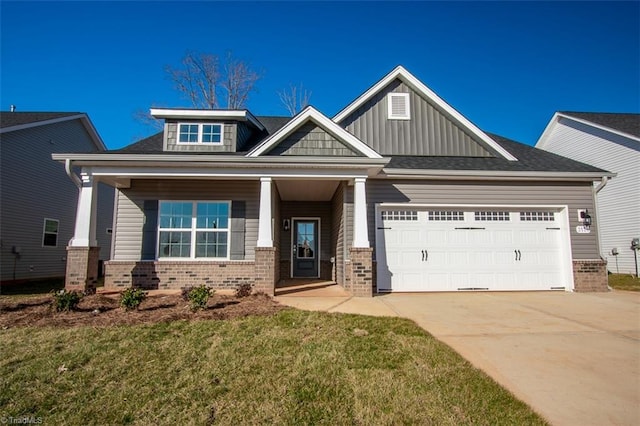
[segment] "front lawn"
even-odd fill
[[[11,327],[0,331],[0,412],[2,418],[32,416],[46,424],[422,424],[446,425],[473,424],[545,424],[541,418],[484,374],[408,320],[300,311],[285,309],[266,316],[255,315],[225,320],[185,320],[139,325],[60,327]]]
[[[640,279],[634,275],[628,274],[609,274],[608,278],[609,286],[615,289],[621,290],[634,291],[640,291]]]

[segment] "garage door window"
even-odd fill
[[[542,212],[538,211],[536,212],[520,212],[520,221],[555,221],[554,212]]]
[[[428,221],[464,221],[464,211],[428,211]]]
[[[418,211],[397,210],[399,211],[381,211],[381,217],[383,221],[418,221]]]
[[[475,211],[474,216],[476,221],[510,221],[509,211]]]

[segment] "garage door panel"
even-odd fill
[[[553,222],[553,213],[537,212],[525,215],[514,210],[505,213],[505,209],[458,210],[441,208],[439,212],[415,210],[411,220],[387,221],[377,235],[377,253],[386,253],[378,256],[378,280],[387,280],[378,287],[394,291],[456,291],[460,289],[517,290],[537,290],[562,287],[567,260],[562,254],[563,240],[567,236],[560,230],[558,221]]]

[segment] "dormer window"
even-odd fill
[[[178,142],[180,144],[222,144],[223,124],[197,123],[179,123]]]
[[[403,120],[410,120],[410,110],[409,93],[390,93],[387,95],[388,113],[388,119]]]

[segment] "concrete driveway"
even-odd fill
[[[453,348],[475,366],[480,368],[555,425],[640,425],[640,293],[614,292],[605,293],[576,293],[554,292],[390,294],[369,299],[348,297],[340,293],[306,297],[276,297],[280,302],[303,309],[404,317],[411,319],[430,333]]]

